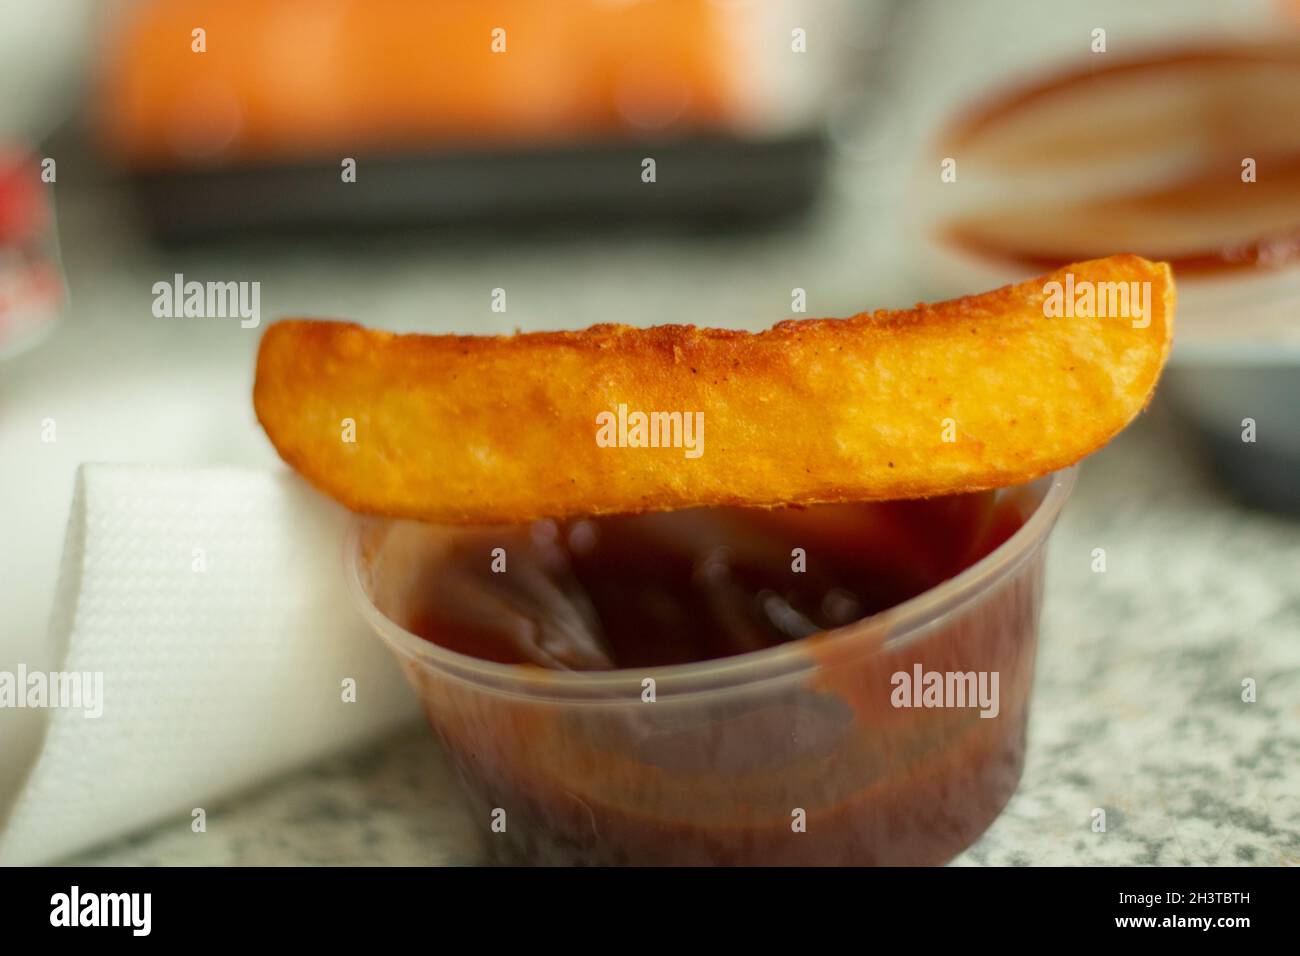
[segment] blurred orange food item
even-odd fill
[[[193,166],[485,144],[548,143],[627,136],[642,131],[725,125],[734,112],[733,55],[717,9],[707,0],[567,0],[550,4],[535,0],[147,0],[128,10],[106,38],[100,76],[98,113],[103,140],[117,159],[138,167]]]

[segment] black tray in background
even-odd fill
[[[507,228],[636,225],[699,228],[763,225],[791,218],[809,209],[817,194],[826,168],[827,146],[821,134],[759,141],[720,136],[695,136],[660,142],[608,143],[565,148],[399,155],[357,156],[356,182],[342,182],[342,157],[310,163],[131,173],[128,177],[150,233],[166,242],[288,231],[366,230],[408,226]],[[657,181],[642,183],[642,159],[655,158]]]

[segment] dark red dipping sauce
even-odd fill
[[[950,577],[990,552],[1020,526],[1019,513],[995,507],[992,493],[921,501],[822,506],[805,509],[699,509],[631,517],[621,516],[458,533],[439,572],[429,576],[427,600],[414,625],[415,632],[447,648],[487,660],[568,670],[640,668],[704,661],[759,650],[839,627],[906,601]]]
[[[867,622],[850,631],[836,630],[920,595],[979,561],[1019,530],[1040,499],[1017,490],[931,500],[760,511],[713,509],[481,529],[404,529],[432,543],[402,562],[405,626],[427,640],[477,659],[517,666],[484,673],[470,660],[399,655],[460,775],[488,851],[501,862],[552,864],[929,864],[945,862],[976,838],[1004,806],[1019,780],[1041,598],[1042,551],[1039,546],[904,641],[890,641],[890,626]],[[971,710],[900,709],[891,704],[891,675],[917,668],[999,673],[1001,707],[993,720]],[[737,656],[787,643],[796,652],[777,677],[758,675],[762,655]],[[646,676],[657,680],[657,699],[642,697]]]

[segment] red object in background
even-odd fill
[[[41,183],[39,166],[27,158],[16,153],[0,150],[0,245],[21,245],[27,240],[43,236],[49,228],[51,219]]]
[[[63,284],[57,261],[52,210],[39,164],[24,151],[0,147],[0,358],[7,357],[33,345],[53,328],[63,301]]]

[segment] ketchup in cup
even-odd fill
[[[1020,777],[1041,597],[1043,543],[1074,477],[1067,472],[1018,488],[928,500],[761,510],[719,508],[468,530],[370,519],[356,533],[352,582],[362,610],[396,653],[458,770],[488,853],[499,861],[551,864],[939,864],[976,840],[1010,798]],[[968,692],[961,702],[943,693],[960,685]]]

